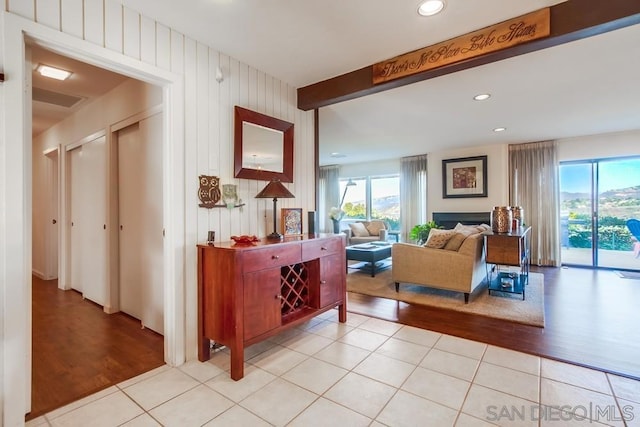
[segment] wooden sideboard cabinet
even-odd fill
[[[238,380],[243,378],[244,348],[326,311],[338,307],[339,322],[346,322],[346,304],[345,235],[321,234],[287,237],[279,241],[264,239],[249,245],[239,245],[232,242],[223,242],[210,245],[198,245],[198,311],[199,361],[210,359],[210,341],[227,346],[231,353],[231,378]]]

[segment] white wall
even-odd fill
[[[30,326],[31,222],[31,190],[32,186],[30,134],[6,123],[23,123],[26,102],[21,81],[15,76],[24,76],[23,33],[60,47],[63,54],[99,65],[113,64],[116,70],[131,70],[132,75],[150,82],[171,81],[175,89],[163,91],[173,112],[185,112],[166,126],[168,138],[181,144],[168,143],[165,147],[170,177],[182,177],[177,182],[165,181],[172,189],[172,198],[165,202],[165,210],[170,209],[167,235],[176,245],[165,252],[179,263],[167,266],[169,287],[165,294],[175,316],[168,318],[179,334],[184,334],[185,348],[176,350],[175,360],[196,357],[197,270],[196,243],[205,239],[207,230],[216,230],[220,240],[241,233],[266,235],[265,213],[271,210],[270,201],[253,198],[266,182],[233,179],[233,106],[238,105],[295,123],[294,183],[286,185],[297,198],[281,200],[278,207],[300,207],[305,210],[314,209],[315,192],[314,181],[313,113],[296,109],[296,88],[124,7],[116,0],[10,0],[4,3],[0,15],[0,69],[7,74],[7,82],[0,84],[0,136],[0,241],[0,352],[1,406],[3,425],[21,425],[28,402]],[[248,204],[241,210],[197,208],[197,178],[199,174],[218,175],[223,183],[238,183],[240,197]],[[215,70],[220,65],[226,78],[219,84],[215,79]]]
[[[558,155],[559,161],[583,160],[588,159],[601,159],[614,157],[635,156],[640,155],[640,130],[593,135],[562,139],[558,140]]]
[[[508,146],[504,144],[473,147],[451,151],[441,151],[428,154],[428,218],[431,219],[433,212],[490,212],[494,206],[508,204]],[[476,156],[487,155],[487,174],[488,186],[487,197],[467,198],[455,198],[443,199],[442,194],[442,160]]]
[[[383,161],[360,163],[354,163],[342,165],[340,169],[340,177],[358,177],[380,175],[398,174],[400,170],[400,159],[392,159]]]

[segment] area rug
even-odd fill
[[[522,301],[522,295],[497,292],[492,292],[489,296],[486,284],[480,285],[470,296],[469,304],[464,304],[464,295],[461,293],[401,283],[399,292],[395,292],[395,285],[390,270],[379,273],[375,277],[359,272],[352,272],[347,275],[347,291],[416,304],[429,306],[500,319],[543,328],[545,323],[544,312],[544,275],[539,273],[530,273],[529,282],[526,288],[526,299]]]

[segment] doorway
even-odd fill
[[[123,375],[136,375],[158,366],[165,358],[163,339],[164,326],[163,209],[163,123],[162,89],[133,79],[125,78],[98,98],[100,102],[87,102],[51,131],[44,130],[33,137],[34,153],[42,153],[34,159],[33,219],[34,235],[33,249],[34,267],[42,264],[37,256],[61,261],[60,270],[47,283],[34,278],[32,284],[32,345],[34,349],[47,348],[46,354],[34,352],[31,365],[33,381],[31,416],[49,410],[126,379]],[[152,155],[149,160],[143,153],[135,158],[139,162],[128,167],[134,174],[142,169],[141,163],[155,165],[159,171],[153,179],[144,181],[138,190],[154,195],[153,210],[157,234],[154,254],[160,254],[153,267],[155,294],[161,296],[144,308],[153,313],[152,320],[145,321],[139,313],[130,312],[113,314],[119,307],[118,293],[110,288],[118,286],[120,258],[136,263],[132,255],[119,256],[117,249],[119,235],[110,231],[118,228],[118,163],[131,163],[131,155],[118,160],[117,149],[111,149],[117,142],[113,120],[123,118],[146,130],[139,140],[152,140],[154,146],[144,152]],[[35,228],[52,226],[62,237],[61,248],[48,240],[45,245]],[[144,199],[138,194],[131,198],[133,206],[129,209],[151,216],[151,209],[138,203]],[[58,209],[50,199],[57,200],[59,192],[61,214],[54,225],[49,221],[50,211]],[[50,374],[62,365],[70,372],[82,372],[81,376],[60,373],[54,386]],[[68,140],[70,135],[85,134],[90,126],[99,126],[103,129],[77,141]],[[135,102],[136,88],[143,88],[149,101]],[[43,195],[47,200],[46,222],[40,210]],[[121,187],[128,188],[139,177],[135,177]],[[82,348],[83,357],[76,357],[76,348]],[[60,179],[53,180],[50,176],[60,173]],[[44,103],[35,94],[33,102]],[[128,111],[119,104],[133,105]],[[149,330],[140,331],[141,321]],[[83,121],[90,121],[93,125],[83,126]],[[47,59],[52,60],[54,54],[50,53]],[[115,216],[110,207],[116,206]],[[146,262],[138,262],[143,269]],[[125,94],[133,88],[134,94]]]
[[[7,206],[11,206],[11,217],[2,221],[4,236],[12,252],[5,252],[5,282],[2,286],[5,297],[13,303],[5,306],[3,318],[11,323],[11,328],[5,331],[5,341],[12,344],[3,346],[5,379],[11,377],[11,393],[6,394],[2,407],[4,419],[18,425],[30,408],[32,347],[31,342],[31,323],[33,308],[31,304],[32,262],[32,216],[34,212],[31,204],[34,192],[32,163],[34,158],[32,146],[30,105],[31,101],[29,79],[30,67],[25,47],[31,41],[56,51],[161,87],[164,122],[169,132],[164,135],[162,142],[163,163],[165,167],[163,181],[171,184],[163,186],[163,217],[171,219],[171,228],[164,241],[164,290],[171,298],[165,300],[165,310],[168,320],[165,325],[164,358],[168,364],[179,365],[185,361],[186,338],[184,309],[185,299],[184,278],[175,272],[183,271],[186,258],[184,252],[172,249],[185,246],[185,205],[173,202],[184,198],[186,178],[184,163],[185,151],[193,144],[185,139],[185,112],[183,75],[114,55],[76,37],[39,25],[34,25],[16,14],[6,13],[1,28],[5,45],[15,47],[4,51],[4,70],[11,70],[11,78],[2,83],[2,99],[10,102],[11,108],[4,110],[4,126],[0,126],[0,132],[6,144],[2,162],[7,182],[11,183],[11,191],[6,191],[4,200]]]
[[[640,156],[627,158],[599,159],[571,162],[562,162],[560,166],[560,196],[561,202],[560,225],[561,257],[563,265],[609,268],[627,270],[640,270],[640,259],[635,257],[634,248],[637,238],[632,235],[626,223],[630,219],[640,219]]]

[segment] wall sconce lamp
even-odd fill
[[[221,83],[224,79],[223,73],[221,68],[219,65],[216,69],[215,74],[215,80],[219,83]]]
[[[277,233],[276,226],[277,198],[295,198],[295,196],[279,181],[275,180],[268,183],[254,198],[273,198],[273,232],[266,237],[269,239],[282,239],[282,234]]]

